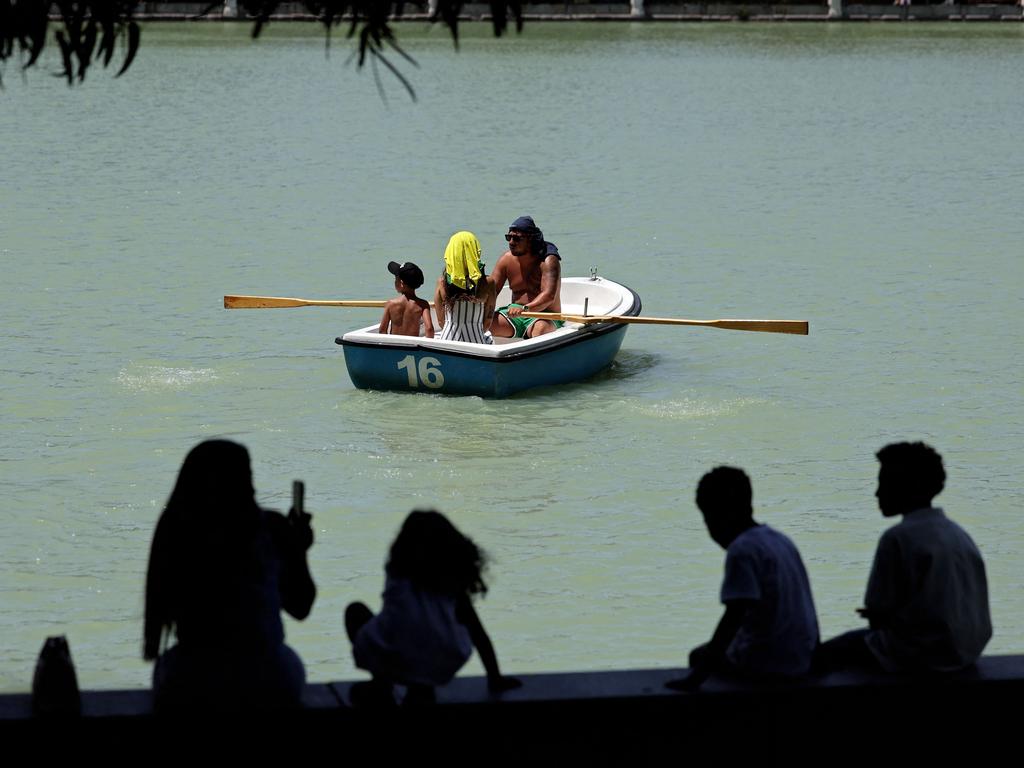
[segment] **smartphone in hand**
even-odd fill
[[[292,505],[288,516],[288,520],[296,538],[296,545],[304,552],[312,546],[314,536],[311,524],[311,515],[305,512],[304,505],[304,482],[295,479],[292,486]]]

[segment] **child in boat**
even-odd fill
[[[379,333],[414,336],[419,336],[422,323],[425,338],[433,338],[434,334],[429,302],[417,297],[414,291],[424,283],[424,274],[418,266],[410,262],[400,264],[392,261],[388,265],[388,269],[395,277],[395,289],[401,294],[387,302],[379,328]]]
[[[489,328],[494,309],[494,292],[484,272],[484,265],[481,259],[482,251],[478,238],[470,231],[459,231],[450,238],[444,253],[445,269],[437,283],[434,302],[441,331],[439,339],[487,344],[493,343]]]
[[[482,575],[487,558],[472,540],[460,533],[445,516],[434,510],[414,510],[408,515],[389,551],[382,610],[375,616],[363,602],[352,602],[346,609],[345,622],[356,665],[372,673],[375,696],[390,700],[393,683],[408,686],[407,701],[433,700],[434,687],[449,682],[477,648],[492,691],[508,690],[522,685],[517,679],[501,675],[493,646],[473,606],[472,596],[487,593]]]

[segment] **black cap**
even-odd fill
[[[424,282],[424,276],[422,270],[416,265],[410,262],[399,264],[393,261],[388,264],[388,271],[399,278],[408,286],[413,289],[419,288]]]

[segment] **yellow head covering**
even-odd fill
[[[449,283],[467,291],[474,291],[483,276],[483,265],[481,261],[482,251],[478,238],[472,233],[467,231],[461,231],[454,234],[450,239],[444,253],[446,275]]]

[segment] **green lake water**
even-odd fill
[[[186,451],[204,437],[228,436],[250,447],[260,502],[283,509],[294,477],[305,480],[317,538],[309,559],[321,592],[309,620],[285,627],[314,682],[357,677],[341,623],[343,608],[354,598],[378,605],[386,547],[411,507],[438,507],[491,553],[490,592],[478,609],[508,673],[680,665],[715,626],[723,555],[705,532],[692,497],[699,476],[721,462],[745,467],[753,479],[757,517],[791,535],[805,556],[824,636],[853,628],[882,519],[873,500],[877,448],[900,438],[929,440],[945,456],[949,487],[936,501],[969,530],[987,559],[995,633],[989,653],[1024,652],[1022,475],[1024,423],[1024,156],[1022,152],[1024,26],[1000,24],[530,24],[522,36],[495,40],[486,25],[464,25],[458,54],[443,30],[405,23],[398,32],[420,67],[403,66],[418,92],[413,104],[385,71],[381,100],[371,70],[357,71],[339,35],[326,57],[322,32],[310,24],[276,24],[255,44],[246,25],[147,25],[139,58],[124,78],[98,69],[73,90],[53,76],[55,53],[25,76],[8,65],[0,98],[0,277],[2,300],[0,480],[0,691],[26,691],[44,637],[66,632],[83,687],[114,688],[148,686],[150,667],[141,661],[142,588],[152,530]],[[224,293],[360,299],[391,296],[388,260],[412,260],[434,272],[452,231],[473,229],[493,266],[508,223],[530,213],[562,252],[565,275],[599,273],[634,288],[651,316],[808,319],[810,337],[649,326],[632,326],[613,368],[591,381],[496,401],[360,391],[351,387],[335,335],[378,320],[377,310],[223,310]]]

